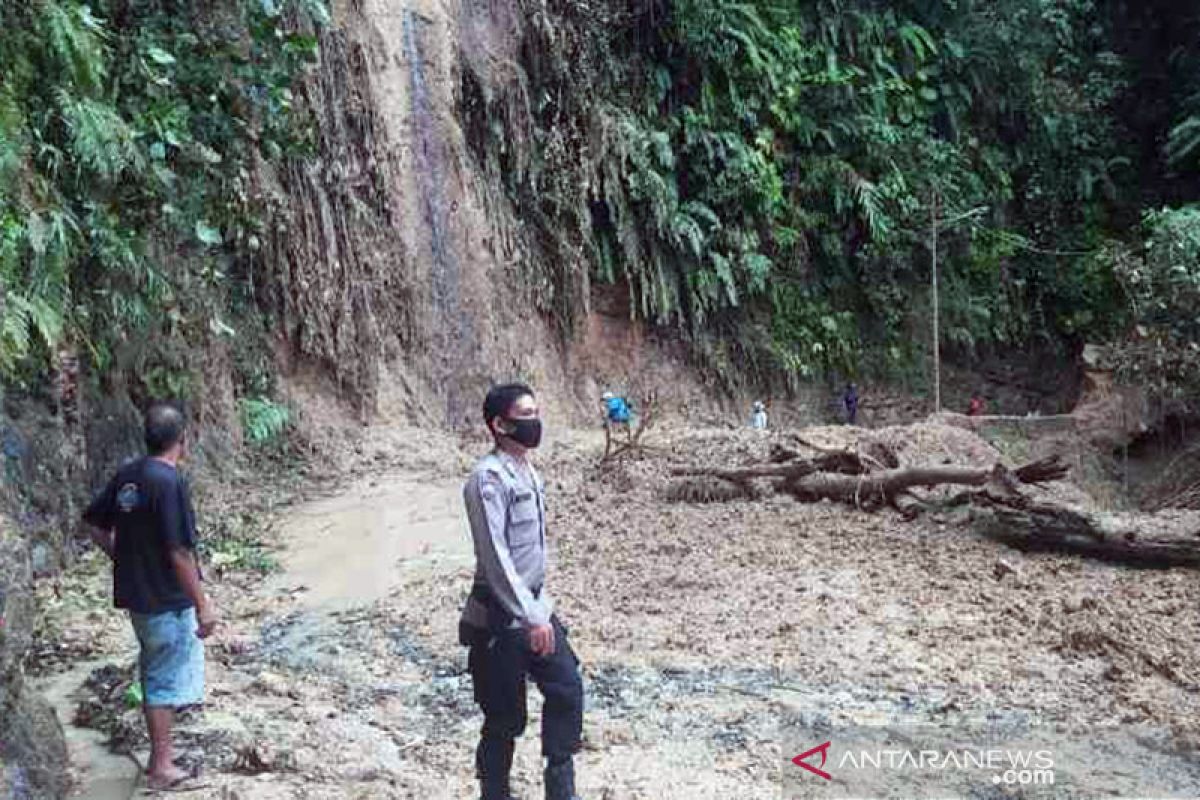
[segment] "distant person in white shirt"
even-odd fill
[[[765,430],[767,427],[767,413],[763,401],[756,401],[753,405],[753,410],[750,424],[753,429],[760,430]]]

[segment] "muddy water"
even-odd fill
[[[283,590],[303,589],[302,603],[312,609],[335,610],[372,603],[387,596],[404,572],[434,564],[441,568],[469,567],[474,560],[462,506],[460,482],[385,477],[374,479],[340,495],[302,505],[290,512],[280,528],[285,550],[282,574],[274,578],[276,588]]]
[[[581,490],[560,498],[558,586],[573,624],[588,687],[587,746],[580,759],[581,795],[616,800],[778,800],[786,748],[836,740],[838,762],[850,744],[875,747],[875,733],[902,738],[914,749],[1019,742],[1036,720],[1053,748],[1054,787],[1000,787],[991,775],[966,775],[962,790],[930,781],[873,796],[1002,798],[1131,796],[1196,797],[1200,760],[1179,751],[1160,724],[1137,730],[1121,720],[1122,706],[1108,714],[1112,683],[1074,677],[1093,660],[1044,664],[1061,637],[1021,642],[1021,658],[979,674],[1014,648],[1015,625],[993,651],[977,644],[989,629],[962,611],[925,643],[916,640],[914,596],[932,629],[997,558],[993,543],[946,539],[955,546],[923,550],[915,563],[911,540],[888,532],[873,518],[833,509],[805,511],[803,538],[795,533],[798,509],[788,500],[743,510],[745,521],[722,507],[664,508],[649,494],[592,484],[593,500]],[[230,620],[255,619],[238,632],[253,639],[246,654],[213,671],[207,721],[233,742],[251,737],[293,754],[299,767],[259,777],[214,768],[213,783],[250,798],[414,797],[443,800],[473,796],[471,747],[479,720],[461,650],[452,639],[471,556],[457,480],[418,480],[409,475],[368,479],[333,497],[290,508],[277,525],[285,551],[283,572],[241,599],[241,610],[230,596]],[[790,605],[787,619],[804,631],[801,640],[771,639],[735,658],[722,655],[730,616],[748,617],[717,577],[744,587],[799,586],[818,602]],[[1074,573],[1044,574],[1048,561],[1024,561],[1025,582],[987,583],[989,620],[1013,604],[1048,606]],[[540,752],[531,730],[518,748],[515,778],[521,797],[540,794]],[[959,669],[980,691],[915,668],[971,647],[981,647],[974,663]],[[640,592],[663,591],[671,602],[641,612],[621,587],[636,581]],[[108,790],[104,770],[92,768],[85,797],[129,797]],[[1104,586],[1106,570],[1073,577],[1090,592],[1119,597]],[[771,657],[787,643],[805,655],[788,661]],[[229,751],[207,755],[209,764],[231,763]],[[1016,683],[1036,667],[1045,681]],[[1183,582],[1163,586],[1177,595],[1189,591]],[[645,538],[625,537],[624,529],[648,532]],[[820,780],[793,767],[792,778]],[[751,567],[745,566],[744,553],[760,553]],[[680,590],[680,574],[697,581]],[[1140,574],[1141,585],[1165,578]],[[789,548],[766,549],[786,537]],[[732,532],[738,547],[723,546]],[[1178,713],[1189,713],[1187,694]]]
[[[77,785],[71,796],[97,800],[129,800],[136,791],[140,769],[131,757],[111,753],[106,746],[106,735],[96,730],[73,726],[72,722],[80,688],[92,671],[115,659],[108,659],[76,664],[72,669],[37,684],[36,688],[51,703],[63,728]],[[133,658],[132,641],[128,655]]]
[[[268,588],[278,591],[295,591],[307,621],[314,630],[327,626],[326,613],[369,604],[386,597],[406,573],[430,568],[450,571],[474,563],[462,508],[460,482],[383,478],[369,480],[340,495],[294,507],[280,522],[279,531],[284,546],[283,571],[271,579]],[[84,662],[39,684],[37,688],[53,705],[66,735],[78,786],[72,796],[98,800],[129,800],[138,790],[139,766],[128,756],[111,754],[105,744],[105,734],[71,725],[82,684],[94,669],[115,661],[131,661],[136,655],[136,645],[130,634],[123,652],[95,662]]]

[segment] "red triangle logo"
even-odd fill
[[[792,761],[794,764],[827,780],[832,780],[831,775],[823,770],[808,763],[804,760],[819,752],[821,757],[820,767],[824,768],[827,758],[827,752],[832,743],[828,741],[794,757]]]

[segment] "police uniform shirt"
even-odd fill
[[[552,601],[542,589],[546,566],[544,483],[533,466],[497,449],[479,461],[464,486],[463,494],[476,557],[475,587],[483,586],[493,599],[513,618],[512,627],[548,624],[553,610]],[[463,611],[462,621],[474,628],[487,628],[487,608],[473,591]]]

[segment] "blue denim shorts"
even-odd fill
[[[130,612],[131,621],[140,645],[139,665],[145,705],[179,707],[198,704],[203,701],[204,687],[204,643],[196,635],[198,624],[194,607],[182,610],[148,614]]]

